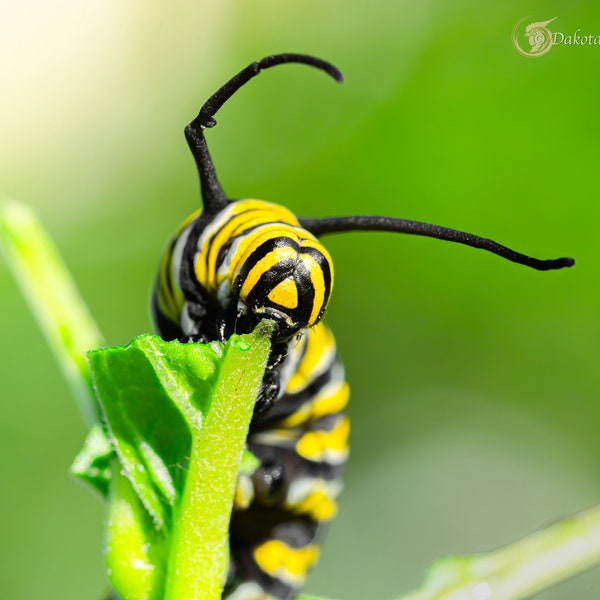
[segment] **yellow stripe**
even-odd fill
[[[254,487],[251,479],[248,475],[240,474],[237,483],[234,498],[234,505],[236,509],[247,509],[254,498]]]
[[[306,497],[305,499],[292,508],[296,514],[305,514],[311,516],[316,522],[329,521],[335,517],[338,509],[337,504],[323,489],[317,489]]]
[[[194,212],[188,217],[187,217],[178,230],[176,234],[176,237],[178,237],[188,225],[198,217],[202,214],[202,209],[199,209]]]
[[[267,445],[280,448],[288,448],[293,449],[298,440],[299,434],[298,430],[288,429],[268,429],[270,430],[252,434],[252,441],[255,443]]]
[[[296,586],[302,583],[306,578],[306,573],[309,568],[317,562],[319,555],[319,548],[315,545],[311,544],[302,548],[293,548],[279,540],[270,540],[255,548],[254,553],[254,558],[256,562],[261,569],[272,577],[276,577],[286,582]]]
[[[279,221],[287,223],[295,227],[299,227],[299,222],[296,216],[288,209],[285,206],[255,199],[246,199],[235,203],[239,206],[240,210],[254,210],[259,209],[270,213],[269,221]]]
[[[208,251],[208,256],[207,261],[209,271],[206,277],[212,282],[216,281],[217,277],[217,261],[219,253],[224,245],[233,238],[243,235],[247,230],[253,227],[270,223],[273,219],[272,213],[268,211],[258,209],[249,211],[247,208],[241,207],[242,212],[231,216],[228,221],[224,224],[215,236]],[[248,235],[251,240],[254,232]]]
[[[198,241],[198,246],[194,260],[195,275],[198,282],[210,293],[214,293],[216,290],[213,273],[207,260],[207,256],[211,249],[210,245],[210,241],[212,237],[221,227],[225,225],[230,217],[231,211],[237,207],[234,203],[233,208],[229,207],[220,213],[219,212],[206,227],[202,233]]]
[[[294,394],[300,391],[319,374],[323,371],[325,367],[329,362],[335,350],[335,343],[333,335],[328,327],[321,323],[307,330],[307,344],[304,356],[296,371],[289,381],[286,387],[286,393]],[[321,368],[317,369],[318,364]]]
[[[159,271],[159,276],[158,289],[157,293],[159,310],[163,315],[179,326],[181,312],[185,300],[177,282],[174,279],[172,273],[172,254],[171,245],[162,255]],[[169,292],[169,282],[171,286],[172,293]]]
[[[282,281],[271,290],[267,296],[270,301],[285,308],[292,310],[298,307],[298,290],[295,282],[293,278],[287,278]]]
[[[170,320],[179,326],[181,313],[185,300],[183,293],[180,288],[178,278],[177,280],[179,265],[173,264],[173,251],[175,248],[178,240],[185,230],[194,220],[200,216],[202,210],[200,209],[193,213],[181,224],[173,238],[163,253],[160,263],[159,270],[158,290],[157,291],[159,311]],[[169,282],[172,290],[169,293]]]
[[[293,413],[290,416],[278,423],[278,426],[286,428],[293,428],[304,423],[310,419],[312,405],[309,403],[302,405]]]
[[[264,273],[265,273],[275,265],[284,260],[293,260],[297,258],[298,254],[294,248],[288,247],[274,249],[258,261],[250,271],[245,279],[240,292],[240,299],[244,302],[257,284]],[[259,239],[258,244],[263,243]]]
[[[350,391],[348,383],[344,381],[338,389],[332,393],[322,397],[317,396],[312,408],[311,414],[311,418],[315,420],[324,416],[338,412],[344,409],[349,401]]]
[[[339,412],[345,408],[349,399],[350,392],[348,383],[344,381],[336,388],[325,395],[317,395],[313,401],[302,406],[294,413],[279,423],[278,426],[283,427],[295,427],[309,420],[315,420],[327,415]]]
[[[325,296],[325,281],[322,268],[311,257],[310,262],[314,264],[313,268],[309,267],[309,271],[311,275],[311,280],[315,289],[315,300],[310,322],[314,324],[323,306],[328,300]],[[330,280],[329,297],[333,288],[334,276],[333,262],[330,255],[322,245],[319,240],[307,232],[303,238],[302,243],[303,248],[313,248],[323,255],[329,266]]]
[[[345,458],[347,454],[347,444],[350,428],[349,419],[344,415],[340,415],[333,429],[326,431],[309,431],[302,436],[296,445],[296,450],[300,456],[312,461],[328,460],[332,462],[342,462]]]
[[[213,221],[206,228],[201,237],[201,245],[196,256],[196,276],[198,280],[208,291],[213,292],[218,288],[219,283],[216,271],[216,262],[221,248],[232,238],[243,235],[245,231],[251,227],[263,224],[267,225],[274,222],[281,221],[293,227],[298,227],[299,223],[293,213],[284,207],[258,200],[242,200],[231,204],[217,215]],[[235,256],[245,255],[244,248],[240,247]],[[235,271],[233,266],[226,275],[230,275],[231,282]],[[254,231],[248,234],[250,243],[254,238]],[[227,277],[222,276],[221,280]],[[214,236],[214,240],[210,240]]]

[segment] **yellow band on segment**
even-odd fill
[[[310,323],[314,323],[326,303],[333,287],[333,266],[331,257],[319,241],[308,232],[304,232],[302,239],[302,248],[313,248],[324,257],[329,266],[330,276],[330,284],[328,297],[325,296],[326,292],[323,270],[321,266],[313,257],[308,254],[303,254],[302,257],[309,271],[311,279],[315,292],[315,299],[313,305],[313,311],[310,318]]]
[[[338,412],[339,412],[345,408],[349,400],[350,390],[348,383],[344,381],[342,385],[337,390],[330,394],[322,397],[318,397],[313,404],[311,412],[311,418],[315,420],[324,416]]]
[[[314,378],[316,371],[322,369],[317,369],[317,365],[324,367],[331,359],[335,351],[335,344],[333,336],[329,328],[323,324],[319,323],[308,331],[307,345],[301,361],[297,369],[288,382],[285,391],[291,394],[297,393],[305,387],[309,379]]]
[[[185,299],[174,274],[172,262],[172,249],[170,246],[162,256],[159,268],[159,279],[157,293],[160,312],[175,324],[179,324],[181,312],[185,301]]]
[[[295,260],[297,257],[297,251],[293,248],[287,246],[282,248],[276,248],[258,261],[247,275],[240,291],[240,298],[243,302],[254,288],[262,276],[266,272],[278,263],[284,260]]]
[[[295,412],[278,424],[279,427],[295,427],[307,421],[312,421],[327,415],[339,412],[345,408],[348,402],[350,393],[349,386],[345,381],[333,391],[325,395],[316,397],[313,402],[302,406]]]
[[[347,451],[347,444],[350,428],[349,419],[344,415],[340,415],[333,429],[326,431],[309,431],[302,436],[296,445],[296,450],[298,454],[307,459],[313,461],[319,461],[326,458],[336,462],[345,459]]]
[[[336,516],[338,507],[336,501],[332,498],[323,490],[316,490],[299,503],[293,506],[293,511],[297,514],[303,514],[310,515],[312,519],[318,522],[328,521],[332,519]]]
[[[210,241],[207,258],[208,270],[207,278],[213,281],[216,277],[217,261],[219,253],[226,243],[245,233],[249,230],[261,226],[273,226],[275,221],[283,220],[291,225],[295,225],[296,221],[292,214],[287,209],[277,210],[283,208],[272,205],[267,205],[263,202],[257,201],[243,202],[243,207],[239,208],[237,205],[231,209],[231,215],[227,215],[223,220],[223,224],[214,237]],[[250,241],[255,236],[249,235]],[[236,252],[243,252],[243,247]]]
[[[271,290],[267,297],[272,302],[288,309],[294,309],[298,307],[298,290],[295,281],[291,278],[287,278],[282,281]]]
[[[281,222],[288,226],[287,230],[299,227],[299,223],[294,214],[285,207],[258,200],[251,199],[232,203],[215,216],[214,220],[208,225],[201,238],[201,242],[195,258],[195,271],[198,282],[210,292],[215,292],[219,285],[217,270],[217,260],[224,245],[237,237],[241,235],[240,245],[232,259],[231,267],[227,273],[232,279],[235,272],[235,265],[246,256],[246,247],[255,241],[256,235],[247,235],[244,240],[244,233],[248,230],[259,227],[263,230],[262,224],[268,229],[272,227],[281,228]]]
[[[259,567],[268,574],[278,578],[293,585],[298,585],[305,580],[308,569],[318,560],[319,550],[317,546],[312,544],[298,549],[291,547],[279,540],[270,540],[259,546],[254,549],[254,558]]]
[[[210,293],[214,293],[217,286],[215,280],[215,267],[208,261],[212,251],[216,251],[218,257],[218,252],[222,246],[217,247],[213,242],[213,236],[217,235],[223,228],[226,228],[228,221],[242,209],[235,204],[215,216],[212,222],[207,225],[198,241],[198,245],[197,252],[194,258],[194,268],[197,281]]]
[[[248,508],[254,498],[254,487],[251,478],[247,475],[241,474],[238,479],[234,497],[234,507],[237,509],[244,509]]]
[[[247,199],[242,202],[236,203],[242,205],[243,210],[262,210],[269,215],[268,222],[278,221],[289,224],[295,227],[299,227],[300,225],[298,219],[295,214],[283,205],[271,203],[263,200],[255,199]]]
[[[311,314],[308,322],[312,324],[316,322],[326,300],[325,295],[325,281],[322,268],[318,262],[311,256],[307,254],[302,254],[301,257],[310,275],[310,279],[314,289],[314,299]]]

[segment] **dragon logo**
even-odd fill
[[[526,57],[539,57],[548,53],[552,47],[553,39],[552,32],[546,27],[558,17],[542,22],[531,22],[523,28],[523,24],[531,18],[527,17],[517,23],[514,28],[512,34],[512,41],[515,48],[520,54]],[[524,42],[524,37],[527,41],[530,49],[524,49],[520,42]]]

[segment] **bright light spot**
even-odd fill
[[[490,585],[486,582],[481,582],[475,586],[472,590],[471,595],[472,600],[487,600],[492,597],[493,592]]]
[[[133,559],[132,564],[133,568],[137,570],[150,571],[154,570],[154,566],[141,559]]]

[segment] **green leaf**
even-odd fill
[[[239,470],[240,474],[250,476],[261,466],[261,461],[252,453],[246,449],[243,454],[242,459]]]
[[[159,529],[170,519],[171,508],[183,489],[190,454],[192,429],[201,429],[203,416],[207,411],[218,368],[218,346],[164,341],[157,336],[142,335],[126,346],[105,348],[89,352],[88,356],[96,389],[115,450],[126,475]]]
[[[118,593],[128,600],[202,598],[207,600],[220,598],[229,555],[228,532],[234,493],[250,421],[270,350],[271,324],[265,323],[250,335],[234,336],[225,344],[207,345],[164,341],[157,336],[142,335],[127,346],[91,351],[88,356],[95,386],[109,432],[122,469],[111,484],[107,546],[111,580]],[[245,469],[256,468],[256,459],[247,454]]]
[[[89,432],[83,448],[76,457],[70,469],[71,474],[84,481],[104,497],[107,497],[109,492],[109,486],[112,475],[111,470],[111,463],[115,456],[113,447],[110,442],[105,431],[101,425],[96,425]]]

